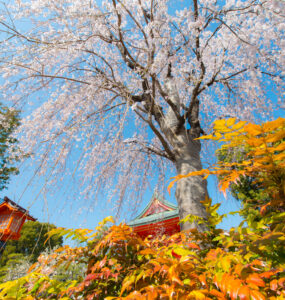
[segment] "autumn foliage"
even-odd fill
[[[191,176],[204,175],[206,179],[210,174],[222,175],[222,180],[220,180],[220,190],[225,193],[231,184],[239,180],[240,176],[253,176],[265,189],[269,189],[271,200],[267,205],[285,207],[285,192],[284,188],[285,184],[285,118],[278,118],[277,120],[265,123],[260,125],[249,123],[248,124],[244,121],[236,122],[236,118],[230,118],[226,120],[222,119],[214,122],[213,130],[213,134],[201,137],[198,139],[206,139],[223,142],[222,149],[232,149],[242,146],[246,151],[245,159],[241,162],[225,162],[221,161],[210,169],[204,169],[200,171],[194,172],[184,175],[180,175],[176,176],[169,186],[170,189],[176,181],[182,178]]]
[[[68,236],[82,243],[81,247],[64,246],[48,256],[41,257],[26,276],[18,280],[4,283],[0,287],[0,297],[8,299],[135,299],[219,299],[262,300],[285,299],[285,267],[284,178],[284,135],[285,119],[280,119],[260,125],[248,124],[230,119],[217,121],[214,126],[214,134],[202,138],[224,141],[223,147],[234,147],[241,143],[248,148],[248,157],[237,168],[233,168],[235,163],[221,163],[208,170],[203,170],[197,174],[180,175],[174,179],[178,180],[184,176],[197,176],[212,174],[222,175],[220,188],[224,191],[241,176],[250,174],[262,183],[271,196],[271,201],[256,208],[255,213],[261,216],[257,221],[249,214],[246,220],[236,228],[226,231],[215,228],[225,215],[218,214],[219,204],[212,205],[211,198],[203,201],[208,214],[208,231],[201,233],[194,229],[169,236],[150,237],[143,240],[125,224],[106,226],[114,220],[110,217],[99,224],[95,231],[80,229],[75,230],[61,229],[52,230],[49,235],[58,234]],[[76,280],[57,280],[55,275],[58,268],[63,265],[67,267],[74,262],[87,264],[85,276]],[[195,222],[205,222],[201,219],[191,216]]]

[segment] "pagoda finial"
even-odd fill
[[[160,197],[159,198],[160,195],[159,194],[158,187],[155,187],[153,195],[153,198],[155,198],[159,199]]]

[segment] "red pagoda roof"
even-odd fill
[[[36,221],[36,219],[29,215],[27,210],[26,210],[11,200],[7,197],[5,197],[3,202],[0,205],[0,240],[2,243],[8,240],[18,240],[20,237],[20,232],[23,225],[26,220]],[[1,253],[1,248],[0,251]]]
[[[27,220],[35,221],[38,219],[36,219],[30,215],[29,215],[28,211],[5,196],[4,199],[4,200],[0,205],[0,211],[4,209],[4,208],[8,208],[11,212],[20,212],[25,216]]]
[[[133,227],[135,232],[139,234],[143,238],[149,235],[167,234],[170,235],[176,232],[180,232],[179,219],[179,212],[177,206],[167,201],[156,193],[155,193],[151,200],[143,211],[134,219],[127,224],[132,227]]]

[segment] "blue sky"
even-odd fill
[[[34,170],[32,166],[25,164],[20,169],[20,175],[12,177],[8,189],[2,191],[0,197],[8,196],[12,200],[29,210],[30,214],[36,218],[41,222],[49,222],[54,224],[59,227],[78,228],[82,227],[92,229],[104,218],[110,215],[114,216],[116,212],[113,209],[112,203],[107,203],[103,198],[95,204],[91,199],[85,199],[80,194],[80,189],[72,183],[66,181],[61,183],[61,188],[55,188],[51,186],[45,186],[45,182],[44,178],[36,178],[32,179]],[[208,189],[211,197],[215,203],[220,202],[222,203],[220,210],[221,213],[225,213],[238,210],[240,204],[229,196],[227,200],[218,190],[216,180],[214,177],[208,179]],[[153,189],[151,188],[147,191],[143,201],[135,212],[131,202],[125,205],[121,215],[117,222],[128,221],[138,214],[147,204],[150,200],[154,191],[155,183],[153,183]],[[233,226],[238,225],[241,220],[239,216],[231,216],[222,222],[220,226],[226,230]],[[170,195],[165,191],[165,198],[175,204],[175,186]]]

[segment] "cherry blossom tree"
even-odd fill
[[[105,196],[116,195],[119,208],[125,199],[136,199],[145,189],[149,178],[159,173],[159,180],[163,180],[166,170],[174,169],[179,175],[201,169],[201,142],[195,139],[204,133],[213,119],[232,115],[246,120],[268,117],[274,108],[281,103],[284,78],[284,18],[285,4],[280,0],[194,0],[184,1],[150,0],[59,0],[17,0],[11,5],[2,7],[1,29],[2,33],[0,67],[5,80],[2,90],[6,98],[22,106],[28,100],[36,104],[36,109],[22,122],[21,131],[24,151],[37,154],[40,159],[40,172],[54,175],[66,172],[75,172],[81,177],[85,192],[95,197],[99,191],[108,191]],[[176,195],[181,217],[191,214],[206,218],[206,214],[200,202],[207,193],[206,181],[201,177],[191,177],[177,182]],[[183,228],[194,226],[186,223]]]

